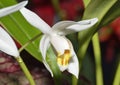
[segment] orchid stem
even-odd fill
[[[113,83],[113,85],[120,85],[120,61],[119,61],[117,69],[115,75]]]
[[[78,81],[76,77],[74,75],[72,78],[72,85],[77,85]]]
[[[96,85],[103,85],[103,76],[102,72],[101,59],[101,54],[99,41],[98,34],[97,32],[93,37],[92,40],[94,53],[95,58],[96,72]]]
[[[36,85],[31,74],[30,73],[25,64],[21,57],[17,57],[16,59],[18,62],[21,68],[29,81],[30,85]]]

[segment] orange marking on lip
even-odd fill
[[[64,54],[61,55],[59,52],[57,58],[57,63],[60,65],[64,66],[68,65],[69,62],[71,57],[70,50],[66,50],[65,49]]]

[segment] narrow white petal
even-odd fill
[[[60,32],[64,31],[65,28],[76,23],[77,22],[71,21],[61,21],[52,26],[52,30],[56,32]]]
[[[78,21],[79,24],[81,24],[85,25],[86,23],[86,25],[91,23],[92,24],[96,23],[98,20],[98,18],[94,18],[86,20]]]
[[[46,61],[47,60],[43,60],[43,63],[47,69],[50,73],[53,78],[53,74],[52,71]]]
[[[72,51],[73,55],[71,60],[68,66],[68,67],[67,71],[76,76],[77,79],[79,75],[79,63],[76,55],[74,51],[73,52]]]
[[[52,37],[51,35],[50,41],[52,45],[56,51],[57,52],[61,54],[63,54],[66,49],[70,49],[70,48],[69,44],[66,38],[62,36],[57,35],[53,35]]]
[[[23,1],[15,5],[7,7],[0,9],[0,17],[2,17],[17,11],[23,7],[29,2],[27,1]]]
[[[48,36],[47,35],[43,35],[40,42],[40,50],[43,57],[43,63],[47,69],[50,73],[53,78],[53,74],[49,66],[46,61],[46,53],[48,48],[50,44],[50,41]]]
[[[85,20],[77,22],[71,21],[62,21],[57,23],[52,27],[53,31],[59,35],[66,35],[72,33],[81,31],[86,29],[89,28],[95,24],[98,20],[97,18],[92,18],[94,19]]]
[[[50,44],[50,41],[48,36],[44,35],[43,35],[40,42],[40,50],[44,60],[46,59],[46,53],[48,48]]]
[[[92,18],[94,19],[86,20],[85,20],[77,22],[77,24],[72,25],[66,28],[66,29],[70,30],[74,32],[78,32],[89,28],[96,24],[98,20],[97,18]]]
[[[32,25],[40,30],[44,33],[47,34],[45,33],[50,34],[51,32],[52,31],[50,26],[41,19],[38,15],[31,11],[26,8],[22,8],[20,11],[27,21]]]
[[[18,57],[19,55],[19,53],[17,48],[13,40],[9,35],[4,29],[0,27],[0,50],[6,53],[15,57]]]

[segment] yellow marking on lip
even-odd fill
[[[57,63],[60,65],[64,66],[68,65],[69,62],[71,57],[70,50],[65,50],[63,55],[62,55],[59,53],[58,52],[57,59]]]

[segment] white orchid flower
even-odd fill
[[[69,72],[74,75],[78,78],[79,72],[79,65],[77,57],[75,52],[74,51],[72,44],[65,36],[66,35],[74,32],[78,32],[85,29],[89,28],[95,24],[98,20],[99,19],[95,18],[89,20],[85,20],[77,22],[71,21],[63,21],[59,22],[52,27],[52,28],[46,23],[38,16],[33,12],[25,8],[22,8],[20,11],[28,22],[32,25],[37,28],[44,33],[44,34],[40,42],[40,50],[42,54],[43,58],[43,62],[46,67],[50,72],[53,77],[53,74],[49,66],[46,61],[46,54],[47,50],[51,44],[52,46],[56,52],[57,60],[56,60],[61,71],[67,70]]]
[[[15,5],[14,5],[0,9],[0,17],[2,17],[17,11],[23,7],[29,2],[26,0],[27,1],[23,1]]]
[[[0,50],[4,52],[9,55],[14,56],[18,62],[21,68],[26,76],[26,77],[29,81],[30,85],[35,85],[35,83],[30,73],[25,64],[20,56],[20,54],[18,50],[16,45],[15,44],[13,40],[7,32],[1,27],[0,28]]]
[[[9,55],[16,57],[19,57],[19,52],[13,40],[7,32],[1,27],[0,28],[0,50],[4,52]]]
[[[1,42],[0,46],[0,50],[10,55],[17,57],[19,56],[19,53],[17,48],[14,42],[7,32],[0,26],[0,44]],[[7,7],[0,9],[0,17],[2,17],[10,14],[19,10],[25,6],[28,2],[29,1],[23,1],[15,5]]]

